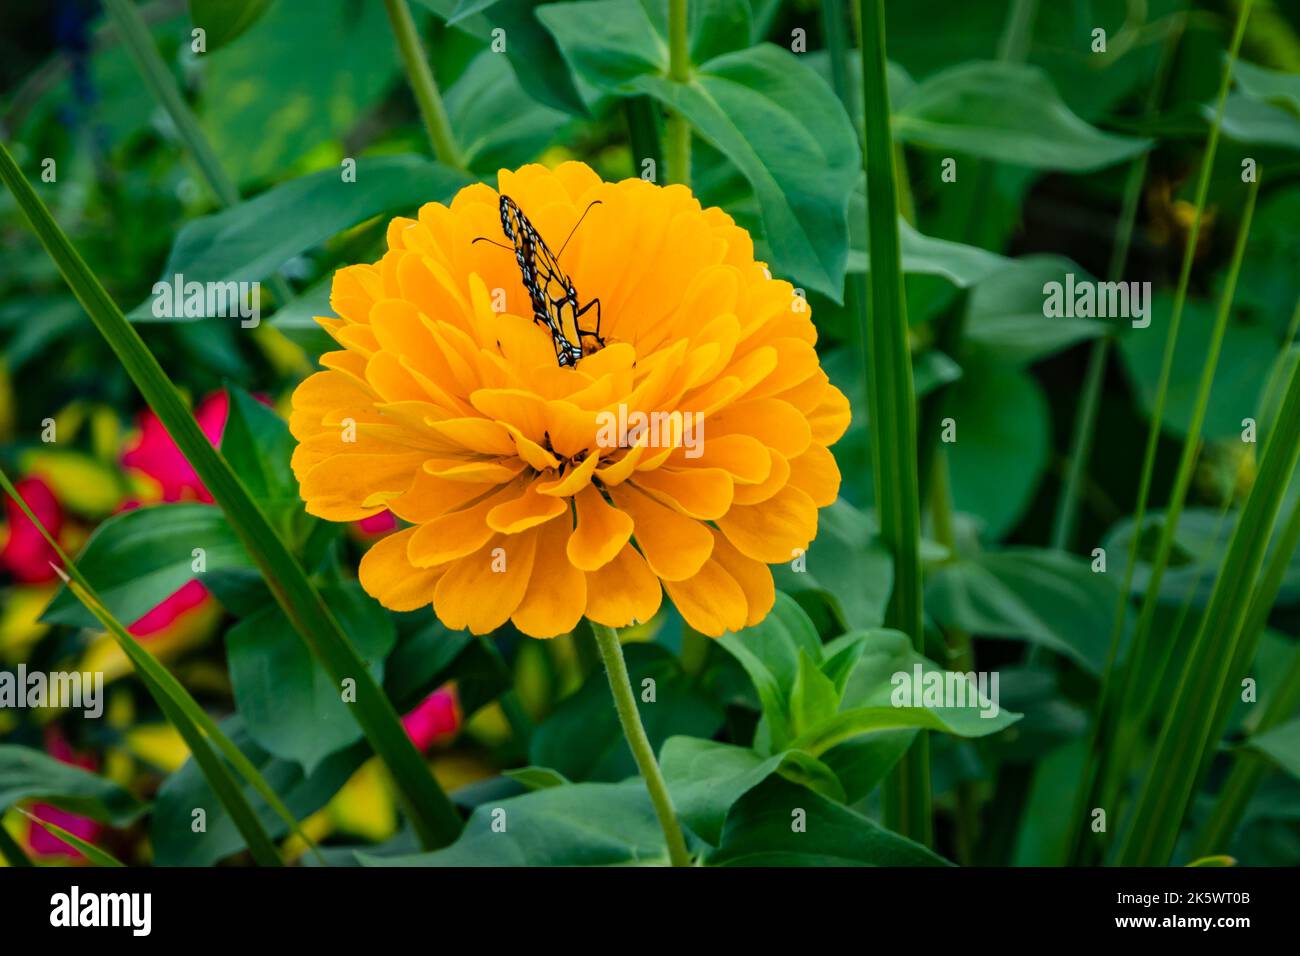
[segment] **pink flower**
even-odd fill
[[[127,628],[128,632],[138,638],[146,638],[157,634],[165,630],[189,612],[205,605],[210,598],[209,590],[196,580],[191,580],[174,593]]]
[[[146,408],[138,418],[139,434],[123,453],[122,464],[152,480],[158,486],[162,502],[196,501],[212,503],[211,495],[152,410]],[[164,631],[187,613],[206,604],[210,598],[208,590],[196,580],[191,580],[131,625],[127,630],[135,637],[146,638]],[[204,398],[195,410],[195,417],[202,431],[212,444],[219,445],[229,412],[229,397],[225,391],[217,391]],[[142,503],[131,498],[122,505],[122,511],[137,507]]]
[[[32,807],[31,812],[35,817],[60,827],[88,842],[94,843],[105,828],[95,821],[47,804],[38,804]],[[29,823],[28,844],[33,855],[40,857],[64,857],[79,859],[83,857],[82,853],[48,832],[36,823]],[[64,735],[53,725],[46,732],[46,751],[58,761],[93,771],[97,765],[92,755],[79,755],[74,752]]]
[[[214,500],[189,462],[177,447],[153,411],[145,408],[138,417],[139,435],[121,456],[124,467],[139,472],[158,484],[163,503],[193,500],[210,503]],[[229,411],[229,400],[226,391],[217,391],[204,398],[195,411],[195,417],[201,429],[214,446],[219,444]]]
[[[349,527],[353,538],[363,545],[370,545],[396,530],[398,526],[397,520],[391,511],[386,510],[351,523]]]
[[[0,553],[0,566],[11,573],[17,581],[27,584],[44,583],[56,577],[56,573],[50,562],[58,563],[57,554],[15,501],[6,497],[5,510],[8,526],[8,534]],[[53,537],[57,540],[63,525],[63,512],[51,488],[39,477],[26,477],[17,482],[16,489],[20,496]]]
[[[425,751],[436,744],[443,743],[453,738],[459,732],[462,721],[459,700],[453,684],[447,684],[434,691],[402,719],[403,726],[418,750]]]

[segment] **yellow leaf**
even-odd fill
[[[86,454],[72,450],[33,449],[20,456],[20,471],[24,474],[37,474],[47,481],[62,504],[70,510],[93,517],[105,516],[113,511],[122,500],[124,489],[114,470]]]

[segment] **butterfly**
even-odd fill
[[[514,200],[503,194],[500,198],[500,215],[503,232],[512,243],[517,264],[530,299],[534,321],[550,332],[560,367],[575,367],[588,350],[584,348],[584,339],[590,340],[595,346],[591,351],[604,347],[606,341],[600,336],[601,314],[600,299],[594,298],[580,305],[577,291],[572,281],[559,265],[559,258],[584,218],[597,201],[588,206],[557,254],[552,251]],[[594,308],[596,315],[595,330],[583,329],[578,320]],[[480,236],[474,242],[493,240]],[[568,328],[573,328],[573,337],[569,337]],[[492,244],[511,249],[499,243]]]

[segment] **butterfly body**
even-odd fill
[[[562,367],[575,367],[584,354],[583,339],[590,338],[597,348],[603,347],[604,341],[600,336],[600,302],[597,298],[580,305],[577,291],[572,281],[559,265],[558,259],[513,199],[503,194],[500,198],[500,214],[503,233],[511,242],[522,280],[529,296],[534,321],[548,330],[555,346],[557,362]],[[592,331],[582,329],[578,320],[594,307],[596,311],[596,329]],[[569,335],[566,326],[573,327],[573,339]]]

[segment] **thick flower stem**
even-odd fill
[[[667,177],[670,183],[689,185],[691,153],[690,126],[685,116],[675,109],[670,109],[666,117],[666,141]],[[687,0],[669,0],[669,79],[676,83],[686,84],[690,78],[690,60],[688,31]]]
[[[436,159],[459,170],[464,168],[464,161],[453,134],[442,98],[422,47],[419,35],[406,0],[385,0],[385,5],[406,73],[427,131]]]
[[[591,626],[609,681],[617,712],[626,738],[642,776],[664,834],[672,866],[690,866],[690,861],[681,829],[676,817],[670,795],[639,715],[620,642],[614,629],[591,621]]]

